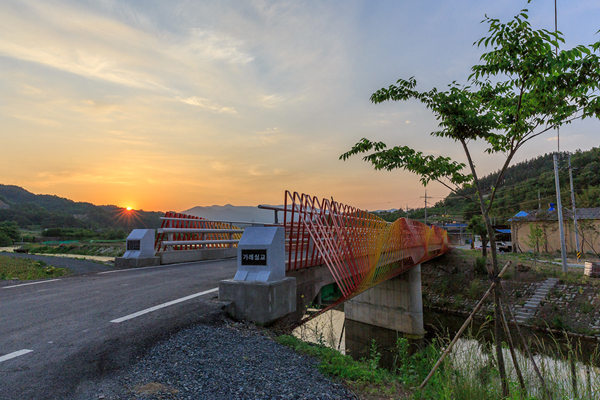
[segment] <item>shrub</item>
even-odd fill
[[[46,228],[42,233],[43,236],[46,237],[59,237],[63,236],[63,230],[60,228]]]
[[[19,232],[19,227],[17,223],[13,221],[4,221],[0,223],[0,233],[2,233],[7,236],[13,241],[18,241],[20,237]]]
[[[475,274],[480,275],[488,275],[488,272],[486,266],[487,259],[484,257],[477,257],[474,263],[474,268]]]
[[[0,247],[4,247],[13,245],[13,242],[11,238],[7,235],[4,232],[0,231]]]
[[[470,282],[468,290],[467,295],[470,299],[478,299],[480,296],[482,288],[482,285],[479,279],[474,279]]]
[[[562,330],[568,330],[568,328],[567,324],[564,323],[561,316],[556,315],[551,322],[551,326],[553,329]]]

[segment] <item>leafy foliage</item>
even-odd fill
[[[487,241],[488,243],[487,230],[485,224],[481,215],[474,215],[468,223],[467,230],[475,235],[479,235],[481,237],[482,249],[482,256],[486,258],[487,252]]]
[[[377,170],[385,169],[390,170],[401,168],[417,174],[421,176],[421,182],[425,185],[434,180],[439,181],[444,178],[447,178],[457,185],[469,182],[471,178],[461,173],[466,164],[454,162],[449,158],[441,157],[425,156],[422,152],[418,152],[406,146],[397,146],[390,149],[382,142],[372,142],[364,138],[349,151],[340,156],[341,160],[345,160],[351,156],[360,153],[364,153],[374,149],[375,152],[364,157],[364,160],[372,163]]]
[[[0,247],[5,247],[13,245],[13,240],[7,235],[3,232],[0,231]]]
[[[13,241],[17,241],[20,239],[19,230],[19,225],[12,221],[2,221],[4,222],[0,222],[0,233],[11,239]]]
[[[375,103],[391,100],[395,101],[417,99],[435,114],[439,122],[440,130],[431,132],[432,136],[450,138],[463,146],[471,167],[471,175],[464,172],[466,165],[446,157],[425,155],[406,146],[398,146],[388,149],[385,143],[363,139],[339,157],[344,160],[359,153],[370,153],[363,158],[377,169],[390,169],[400,168],[416,173],[424,184],[436,180],[456,191],[477,180],[467,145],[472,140],[485,140],[488,153],[504,152],[507,158],[492,188],[488,211],[503,174],[515,153],[525,142],[547,131],[579,118],[600,117],[600,100],[596,92],[600,84],[600,60],[597,54],[600,42],[554,53],[553,47],[564,41],[560,32],[555,33],[544,30],[533,30],[527,19],[527,10],[524,10],[511,21],[506,24],[488,17],[484,22],[489,24],[490,36],[480,39],[475,45],[493,48],[481,56],[482,64],[473,66],[469,86],[452,83],[445,92],[434,89],[424,92],[415,91],[416,82],[414,78],[398,80],[396,85],[380,89],[372,95],[371,101]]]
[[[534,210],[541,206],[544,210],[555,198],[555,186],[552,154],[547,154],[515,164],[507,169],[499,183],[495,201],[490,211],[490,215],[497,218],[498,223],[504,223],[518,212],[524,210]],[[586,151],[578,150],[571,155],[571,161],[573,168],[573,183],[575,190],[577,208],[600,207],[600,148],[596,147]],[[457,190],[458,195],[454,194],[450,195],[436,206],[445,207],[454,215],[463,215],[466,221],[480,211],[477,205],[464,198],[476,195],[477,189],[471,185]],[[559,172],[564,207],[571,207],[569,180],[569,172],[567,168],[561,168]],[[485,193],[490,193],[498,177],[500,170],[480,179],[481,190]],[[568,153],[559,153],[558,157],[560,165],[566,165]]]
[[[464,172],[466,165],[442,156],[427,156],[406,146],[398,146],[388,149],[385,143],[362,139],[349,151],[339,157],[343,160],[360,153],[369,153],[363,159],[373,165],[375,169],[404,169],[417,174],[425,185],[434,179],[456,192],[467,184],[474,184],[481,215],[491,244],[492,270],[495,275],[499,273],[496,246],[490,215],[497,189],[517,150],[528,141],[550,130],[578,119],[591,117],[600,118],[600,98],[597,91],[600,87],[600,59],[597,54],[600,43],[558,51],[559,43],[565,43],[561,33],[531,29],[526,9],[506,23],[486,17],[485,21],[489,26],[489,35],[474,44],[490,50],[481,56],[481,64],[472,67],[468,86],[452,82],[446,91],[435,89],[422,92],[416,90],[416,79],[398,80],[396,85],[380,89],[371,96],[372,102],[417,100],[433,112],[439,122],[439,130],[430,133],[433,137],[448,138],[461,145],[468,162],[470,174]],[[485,141],[487,153],[504,153],[506,158],[491,189],[490,195],[485,197],[468,144],[474,141]],[[502,395],[507,398],[509,391],[500,338],[499,307],[499,292],[495,290],[495,331],[496,357],[502,384]]]

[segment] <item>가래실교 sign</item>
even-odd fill
[[[267,265],[267,249],[241,249],[241,265]]]

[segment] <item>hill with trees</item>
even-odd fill
[[[548,209],[549,203],[556,203],[556,196],[553,158],[553,154],[547,154],[515,164],[506,170],[490,214],[496,225],[508,224],[508,219],[523,210]],[[600,207],[600,146],[586,151],[578,150],[571,154],[571,160],[576,207],[582,208]],[[463,196],[475,197],[476,193],[475,187],[465,186],[456,193],[451,194],[428,209],[428,222],[469,221],[473,215],[480,213],[478,204],[468,201]],[[560,152],[559,157],[559,174],[563,207],[572,208],[567,152]],[[498,175],[498,171],[479,179],[485,194],[490,193]],[[407,214],[403,210],[392,212],[379,212],[375,214],[386,220],[392,221]],[[409,211],[409,218],[419,220],[424,219],[424,207]]]
[[[97,206],[90,203],[74,201],[54,195],[36,195],[18,186],[0,185],[0,223],[7,222],[14,222],[21,229],[34,231],[54,229],[63,229],[65,234],[78,229],[85,229],[91,231],[99,231],[120,230],[129,231],[136,228],[156,228],[160,226],[160,218],[165,214],[161,212],[148,212],[141,210],[127,210],[123,208],[111,205],[105,206]]]

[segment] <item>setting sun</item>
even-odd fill
[[[130,207],[126,207],[126,211],[127,209],[129,211],[133,209]]]

